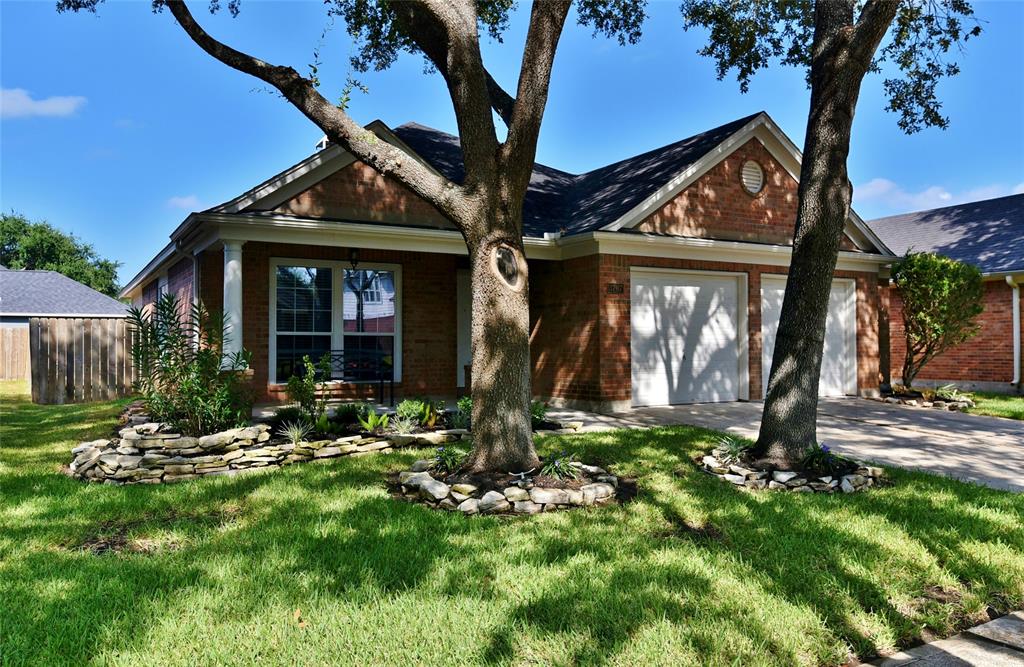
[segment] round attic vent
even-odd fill
[[[764,185],[764,174],[760,165],[756,161],[748,160],[743,165],[741,173],[741,178],[744,189],[749,193],[753,195],[760,193]]]

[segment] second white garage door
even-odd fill
[[[737,400],[746,393],[745,309],[738,308],[746,299],[744,278],[733,274],[703,274],[672,271],[634,270],[631,274],[631,360],[632,402],[636,406]]]
[[[857,391],[856,364],[856,302],[854,283],[850,280],[835,280],[830,291],[823,356],[819,384],[819,394],[823,396],[855,395]],[[762,275],[762,395],[766,393],[778,325],[786,283],[786,278]]]

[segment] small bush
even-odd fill
[[[334,415],[333,420],[342,424],[356,424],[360,418],[364,418],[373,408],[369,403],[362,401],[355,401],[338,405]]]
[[[282,406],[275,411],[272,417],[265,421],[271,426],[271,430],[276,431],[286,423],[293,422],[304,421],[304,416],[301,410],[296,406]]]
[[[815,446],[811,446],[807,449],[803,458],[801,461],[801,465],[804,469],[821,473],[831,473],[842,467],[844,463],[844,459],[832,453],[830,448],[823,443]]]
[[[444,407],[443,402],[434,403],[425,398],[410,398],[402,401],[396,408],[396,417],[412,420],[424,428],[433,428],[441,418],[444,413]]]
[[[530,408],[531,424],[534,429],[542,425],[546,420],[548,408],[547,404],[540,401],[531,401]]]
[[[466,451],[452,447],[442,447],[437,449],[433,462],[433,469],[439,472],[446,473],[453,473],[459,470],[464,464],[468,455]]]
[[[579,470],[571,464],[576,461],[575,455],[563,452],[559,457],[550,459],[543,463],[540,474],[558,479],[576,479],[579,475]]]
[[[723,435],[718,439],[716,448],[719,453],[719,459],[725,463],[737,463],[751,448],[751,443],[732,435]]]
[[[292,375],[287,382],[286,393],[290,399],[296,403],[310,422],[316,424],[326,411],[327,398],[325,392],[319,391],[321,387],[318,379],[328,379],[331,373],[330,356],[325,354],[315,365],[307,355],[302,357],[303,372]]]
[[[950,383],[939,387],[934,391],[934,396],[942,400],[951,402],[969,400],[972,398],[972,394],[960,391],[955,384]]]
[[[250,366],[251,354],[245,350],[228,355],[224,353],[224,343],[229,340],[222,314],[209,311],[199,302],[186,309],[173,294],[159,298],[151,309],[130,308],[128,323],[133,332],[131,355],[138,377],[136,387],[142,395],[147,411],[154,420],[170,423],[177,430],[188,435],[204,435],[250,422],[253,396],[242,372]]]
[[[379,414],[371,411],[364,417],[359,418],[358,422],[365,431],[372,433],[379,433],[385,430],[388,426],[390,419],[389,414]]]
[[[472,397],[467,395],[460,398],[457,403],[457,410],[451,416],[452,428],[467,429],[471,428],[472,408]]]
[[[395,433],[403,435],[411,433],[419,425],[415,420],[408,417],[397,416],[390,420],[390,427]]]

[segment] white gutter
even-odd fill
[[[1013,342],[1013,378],[1011,382],[1014,385],[1019,385],[1021,381],[1021,323],[1020,300],[1020,285],[1014,276],[1008,275],[1004,278],[1011,288],[1012,292]]]

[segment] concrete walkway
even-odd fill
[[[976,627],[949,638],[920,646],[875,662],[882,667],[952,667],[956,666],[1013,667],[1024,666],[1024,612],[1016,612]]]
[[[838,452],[858,459],[925,471],[980,483],[996,488],[1024,491],[1024,422],[999,418],[888,404],[872,400],[851,399],[823,399],[819,405],[818,438]],[[699,404],[637,409],[630,412],[609,416],[567,411],[552,411],[556,419],[583,419],[588,430],[681,424],[690,424],[756,438],[763,405],[760,401]]]

